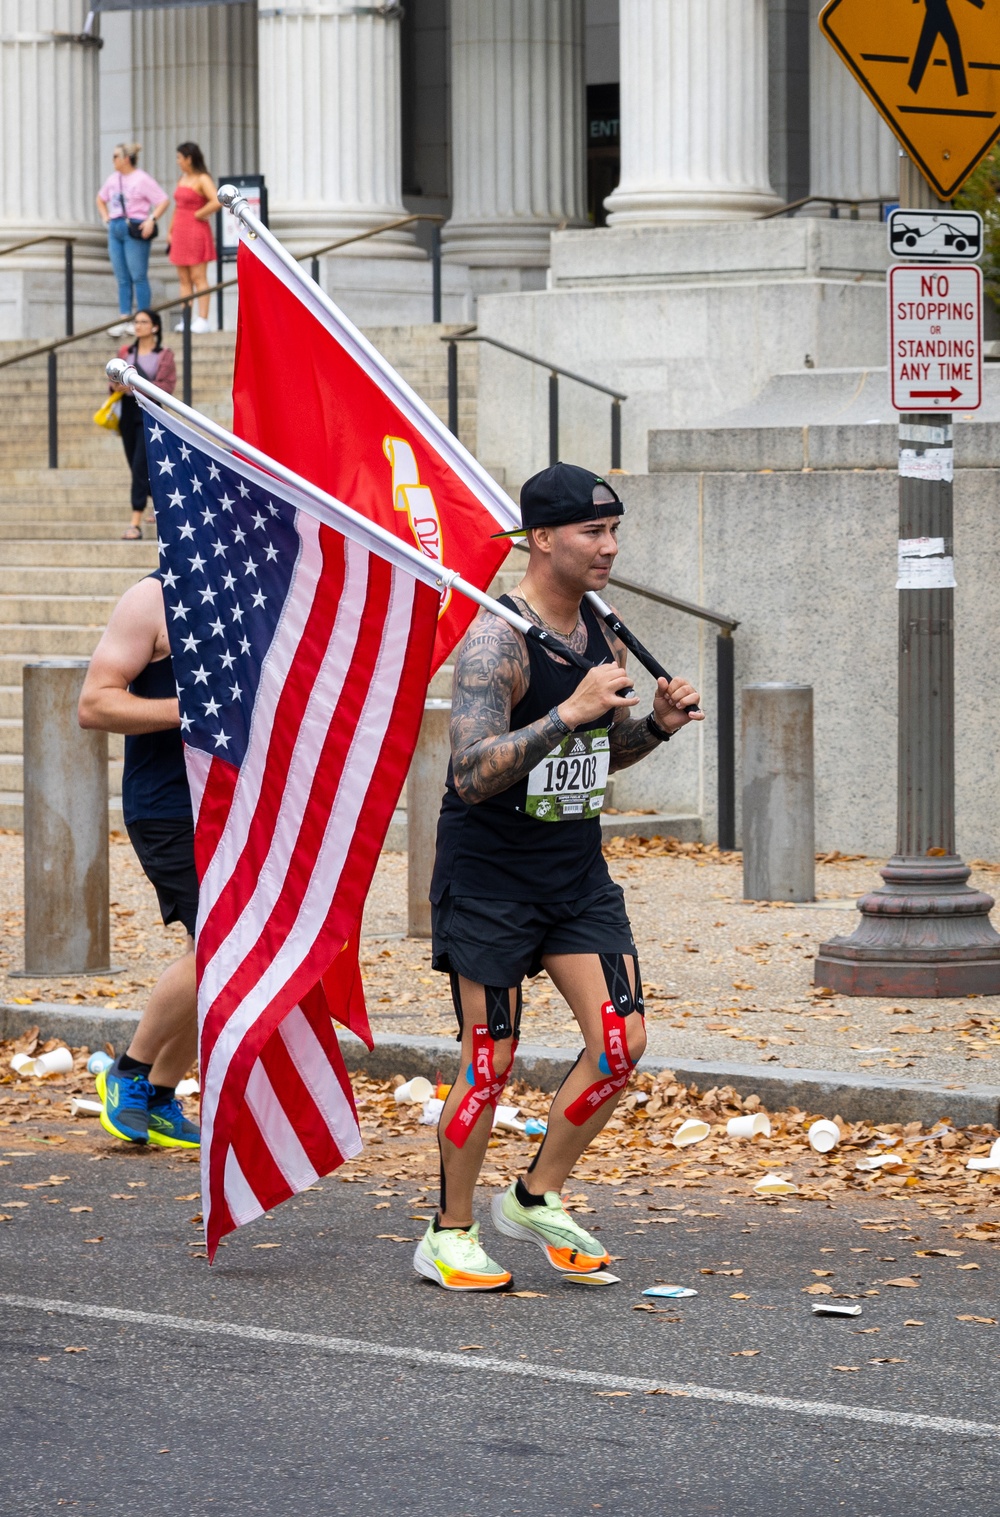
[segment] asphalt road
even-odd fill
[[[907,1223],[863,1229],[854,1216],[878,1217],[878,1204],[770,1206],[696,1193],[586,1186],[623,1283],[606,1289],[566,1287],[537,1250],[487,1235],[527,1296],[450,1296],[414,1276],[409,1259],[425,1212],[404,1182],[342,1184],[336,1177],[229,1240],[209,1269],[196,1227],[198,1168],[170,1154],[113,1149],[102,1159],[13,1138],[0,1154],[0,1275],[1,1513],[15,1517],[67,1508],[132,1517],[188,1517],[197,1512],[313,1517],[400,1513],[408,1517],[582,1517],[591,1514],[751,1517],[986,1517],[1000,1509],[997,1457],[1000,1326],[956,1318],[996,1315],[997,1244],[966,1241],[910,1208]],[[861,1320],[815,1319],[803,1288],[821,1278],[862,1301]],[[696,1286],[698,1298],[645,1313],[640,1289],[658,1279]],[[961,1250],[961,1257],[915,1257],[933,1246]],[[914,1275],[917,1288],[888,1288],[885,1280]]]

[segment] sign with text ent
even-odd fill
[[[971,411],[980,408],[982,397],[982,273],[977,265],[951,266],[911,264],[891,266],[888,274],[889,332],[889,362],[892,406],[900,412]]]

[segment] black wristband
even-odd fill
[[[555,705],[548,713],[549,720],[561,730],[564,735],[569,735],[573,729],[567,724],[563,720],[558,713],[558,709]]]
[[[655,720],[653,713],[649,713],[645,720],[645,726],[652,737],[659,743],[668,742],[672,735],[660,726]]]

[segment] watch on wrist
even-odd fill
[[[654,739],[659,743],[668,742],[672,735],[657,723],[652,712],[646,716],[645,723],[647,730]]]
[[[573,729],[562,719],[558,712],[557,706],[553,706],[549,713],[549,720],[560,729],[564,735],[569,735]]]

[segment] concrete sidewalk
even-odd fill
[[[638,1067],[653,1074],[670,1068],[682,1083],[703,1089],[730,1085],[742,1096],[757,1094],[766,1108],[773,1110],[795,1107],[829,1117],[839,1115],[848,1121],[907,1122],[918,1120],[929,1126],[945,1116],[957,1126],[1000,1125],[1000,1086],[926,1081],[836,1071],[646,1055]],[[107,1043],[120,1052],[127,1046],[139,1018],[138,1011],[111,1011],[48,1003],[24,1006],[0,1002],[0,1039],[15,1038],[37,1025],[41,1039],[60,1038],[73,1047],[101,1048]],[[457,1051],[454,1039],[376,1032],[376,1045],[370,1052],[358,1038],[337,1030],[348,1069],[386,1080],[396,1075],[453,1078]],[[517,1053],[516,1077],[542,1090],[555,1091],[575,1060],[575,1053],[552,1045],[521,1043]]]

